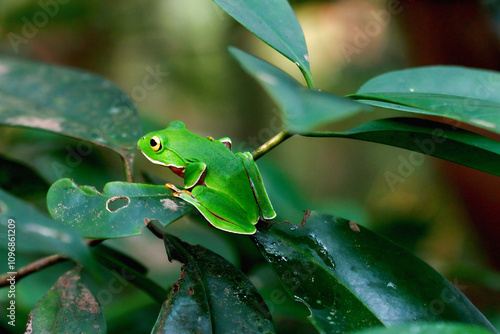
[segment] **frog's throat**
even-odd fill
[[[183,178],[184,178],[185,172],[185,167],[179,167],[171,165],[170,165],[167,167],[171,169],[170,170],[179,176]]]
[[[142,152],[145,157],[150,161],[155,164],[163,166],[177,169],[182,169],[182,170],[186,167],[182,166],[178,166],[170,164],[166,164],[166,163],[156,160],[153,159],[147,155],[143,152]]]

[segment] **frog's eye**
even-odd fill
[[[160,139],[159,140],[158,136],[153,136],[150,141],[150,145],[153,151],[157,152],[161,150],[162,149],[162,145]]]

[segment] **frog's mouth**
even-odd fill
[[[163,166],[170,168],[173,172],[181,177],[184,177],[184,173],[185,167],[181,166],[169,165],[163,162],[156,160],[153,159],[147,155],[143,152],[142,152],[145,157],[150,161],[155,164]]]

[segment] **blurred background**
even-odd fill
[[[235,46],[269,61],[302,81],[298,68],[255,37],[209,0],[167,0],[119,1],[75,0],[0,1],[0,55],[73,67],[94,73],[112,80],[131,96],[139,111],[144,132],[162,129],[174,120],[182,120],[193,133],[232,138],[236,150],[252,151],[282,129],[279,111],[258,85],[240,69],[227,52],[227,46]],[[500,323],[500,247],[500,178],[428,157],[414,166],[402,182],[392,182],[390,176],[399,174],[411,157],[409,151],[376,144],[338,139],[318,139],[293,137],[257,161],[278,214],[278,219],[299,222],[305,209],[322,211],[353,220],[386,236],[418,255],[455,283],[497,327]],[[393,70],[432,64],[452,64],[500,70],[500,2],[495,0],[477,1],[409,1],[344,0],[340,1],[290,1],[302,26],[308,47],[313,76],[319,89],[342,95],[353,93],[371,77]],[[77,145],[76,141],[38,132],[0,127],[0,186],[46,211],[43,195],[49,185],[60,177],[49,166],[52,161],[64,161],[68,148]],[[286,314],[296,312],[307,315],[307,311],[296,304],[272,301],[271,292],[280,288],[270,269],[259,261],[252,244],[242,237],[230,237],[206,227],[204,223],[183,218],[171,226],[172,232],[187,241],[206,245],[242,268],[251,278],[267,299],[282,328],[298,325],[287,322]],[[109,245],[122,249],[151,266],[151,276],[167,288],[179,278],[179,265],[167,263],[162,243],[146,235],[125,240],[110,241]],[[93,185],[100,191],[106,182],[125,179],[118,157],[96,147],[83,162],[63,176],[73,178],[77,183]],[[183,181],[170,172],[153,165],[137,154],[134,181],[172,182],[181,186]],[[144,300],[144,314],[108,306],[107,316],[116,320],[126,315],[154,322],[156,308],[148,298],[132,290],[119,295],[124,300]],[[392,111],[378,110],[374,113],[361,114],[327,128],[345,130],[373,119],[403,115]],[[18,288],[29,309],[40,298],[27,277],[24,288]],[[131,324],[113,323],[110,329],[130,328]],[[47,275],[46,282],[30,281],[51,286],[54,282]],[[21,180],[18,166],[26,168]]]

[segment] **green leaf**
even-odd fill
[[[165,226],[188,213],[193,208],[188,204],[172,196],[172,191],[164,186],[119,182],[111,182],[106,185],[102,193],[98,192],[95,188],[88,186],[79,186],[69,179],[61,179],[52,185],[47,195],[47,203],[49,211],[53,218],[63,224],[73,227],[83,236],[87,238],[98,239],[116,238],[139,235],[147,224],[144,220],[158,220]]]
[[[171,294],[164,304],[152,333],[275,333],[270,314],[265,303],[252,284],[245,275],[226,260],[214,253],[200,246],[193,246],[183,242],[176,237],[166,234],[164,239],[169,259],[183,263],[181,279],[174,286]]]
[[[59,278],[55,284],[37,304],[30,313],[29,320],[27,326],[27,332],[40,333],[106,333],[106,323],[100,306],[88,287],[81,275],[81,267],[76,267]]]
[[[300,25],[292,9],[287,0],[250,1],[252,0],[214,0],[220,7],[263,41],[299,66],[309,86],[313,88],[314,84],[310,70],[309,57],[304,35]]]
[[[7,250],[9,241],[8,237],[14,237],[15,249],[16,255],[42,255],[62,254],[80,263],[97,277],[99,277],[99,270],[91,254],[87,245],[77,232],[69,227],[60,225],[28,204],[8,194],[0,189],[0,225],[2,229],[2,236],[0,239],[0,248]],[[6,271],[14,271],[6,268],[2,269]],[[13,232],[6,232],[11,229]]]
[[[88,73],[53,65],[33,63],[6,58],[0,58],[0,124],[43,130],[87,141],[112,149],[120,155],[126,164],[129,178],[133,155],[131,150],[135,149],[136,143],[142,132],[137,111],[129,97],[118,87],[108,80]]]
[[[118,175],[122,172],[123,166],[109,150],[103,147],[96,147],[90,143],[42,131],[16,131],[20,136],[15,135],[10,138],[1,138],[6,140],[4,147],[0,149],[4,155],[10,159],[24,164],[34,170],[49,183],[47,191],[51,184],[62,178],[70,178],[82,184],[91,184],[102,187],[110,180],[119,179]],[[44,192],[44,201],[47,192]]]
[[[37,201],[43,201],[43,207],[45,207],[45,196],[50,186],[36,171],[22,163],[13,159],[9,159],[1,155],[0,156],[0,188],[19,198],[30,201],[36,200]]]
[[[476,262],[457,261],[457,262],[447,263],[447,271],[451,277],[457,277],[489,291],[498,293],[500,290],[500,272],[492,268],[485,267],[484,264],[480,264]]]
[[[400,334],[404,333],[419,334],[491,334],[491,332],[483,327],[454,323],[443,322],[431,323],[427,323],[414,323],[391,327],[389,328],[375,328],[362,331],[358,331],[351,334]]]
[[[390,241],[350,221],[319,213],[313,213],[303,219],[303,227],[287,224],[274,225],[268,230],[261,230],[256,233],[254,240],[264,256],[273,267],[283,284],[294,297],[308,306],[311,312],[311,322],[322,332],[344,332],[363,329],[381,325],[392,326],[409,322],[432,321],[454,321],[482,326],[494,330],[489,322],[457,288],[424,262]]]
[[[500,143],[492,139],[442,123],[412,118],[393,118],[377,120],[363,124],[353,129],[343,132],[312,132],[301,135],[316,137],[334,137],[354,139],[379,143],[407,149],[447,160],[496,175],[500,175]]]
[[[129,281],[137,287],[147,293],[156,301],[160,304],[164,302],[167,291],[145,275],[147,270],[143,265],[126,255],[114,249],[99,243],[99,245],[93,248],[93,254],[100,263],[126,280]]]
[[[256,57],[235,48],[230,48],[229,51],[238,61],[243,68],[260,83],[270,96],[271,96],[282,111],[286,130],[293,133],[299,133],[309,131],[320,125],[331,122],[341,120],[362,111],[371,111],[372,108],[365,105],[340,96],[325,92],[315,90],[307,89],[286,73],[274,66]]]
[[[408,112],[450,118],[498,133],[500,133],[500,72],[452,66],[431,66],[390,72],[371,79],[360,88],[357,93],[348,97],[374,106]]]
[[[108,263],[114,265],[121,265],[125,266],[131,270],[141,274],[147,274],[148,270],[144,265],[128,255],[121,252],[113,248],[107,246],[103,243],[101,243],[92,248],[94,256],[102,260],[101,263]]]

